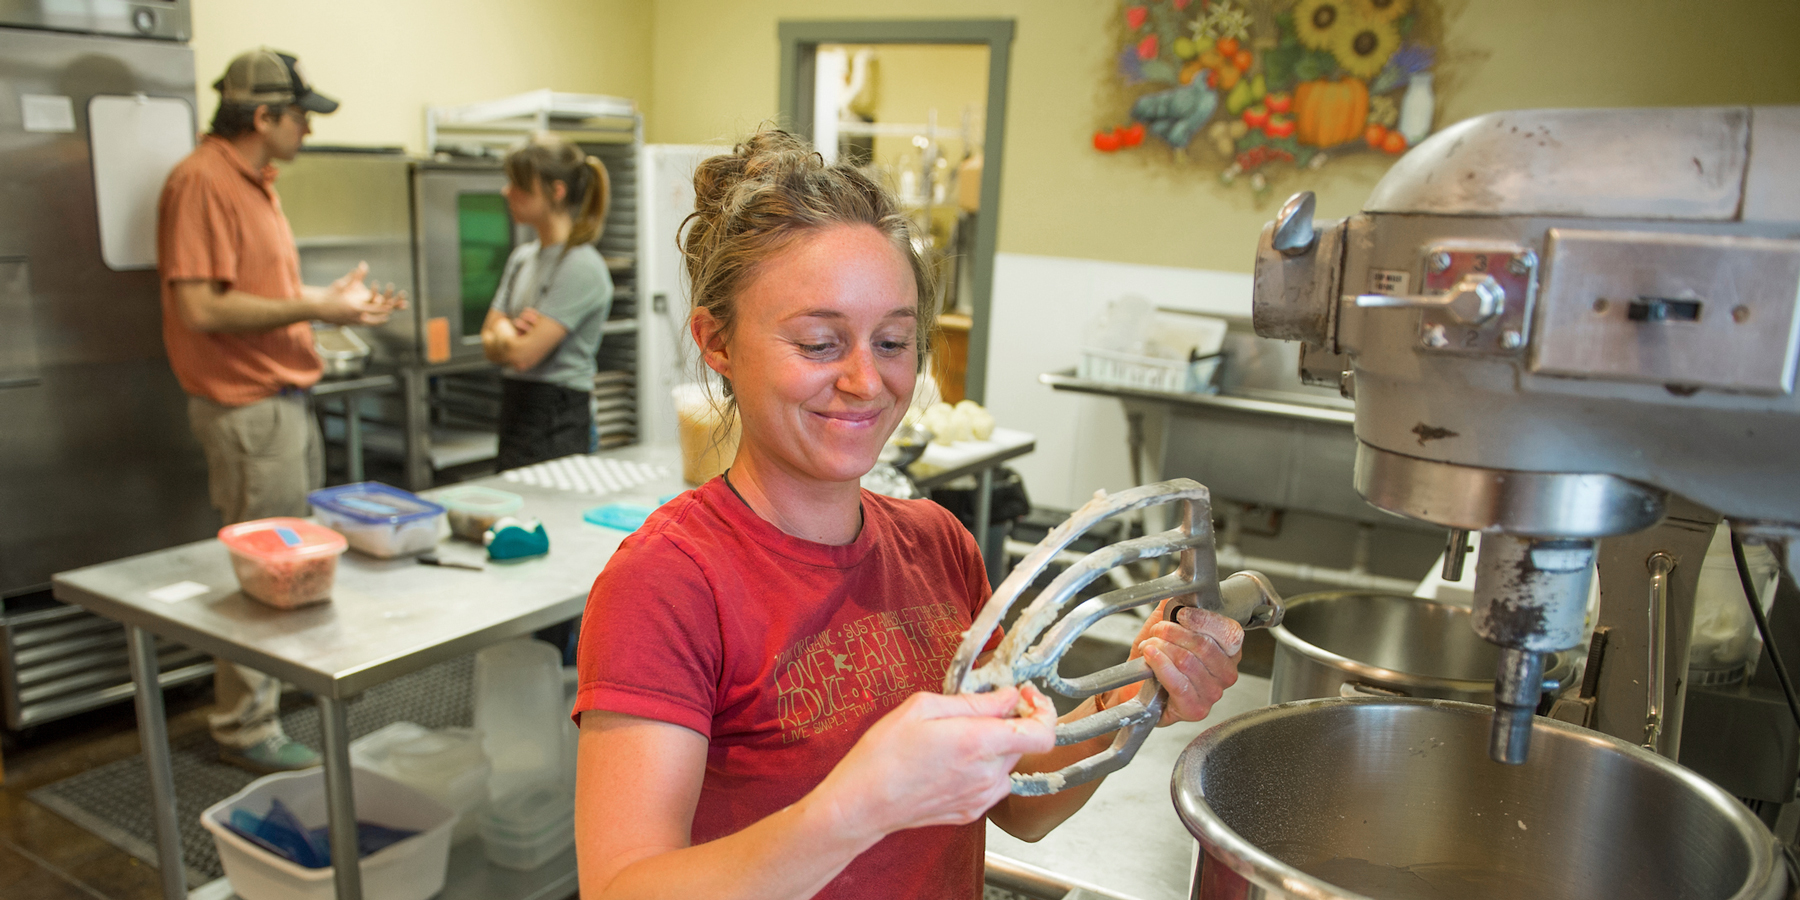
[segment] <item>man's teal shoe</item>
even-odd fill
[[[319,754],[305,745],[292,740],[284,734],[277,734],[257,744],[242,748],[219,746],[221,761],[258,774],[267,774],[305,769],[320,765],[321,758]]]

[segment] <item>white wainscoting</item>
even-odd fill
[[[1036,451],[1009,464],[1022,474],[1034,505],[1072,510],[1099,488],[1118,490],[1131,485],[1123,412],[1116,400],[1052,390],[1038,381],[1039,374],[1075,367],[1086,328],[1113,299],[1135,293],[1162,307],[1215,315],[1249,318],[1253,283],[1250,273],[1139,265],[1070,258],[1001,253],[996,260],[986,387],[986,404],[1001,425],[1036,434]]]

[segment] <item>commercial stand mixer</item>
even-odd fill
[[[1460,568],[1467,531],[1481,531],[1473,613],[1476,631],[1501,648],[1489,756],[1514,765],[1527,759],[1544,655],[1582,643],[1591,577],[1600,574],[1599,634],[1584,691],[1556,716],[1676,757],[1695,583],[1708,541],[1721,514],[1742,541],[1776,546],[1789,574],[1800,570],[1800,398],[1794,394],[1800,327],[1800,107],[1731,108],[1522,111],[1485,115],[1445,129],[1403,157],[1377,186],[1361,213],[1333,222],[1314,221],[1311,193],[1294,196],[1260,237],[1255,276],[1254,321],[1259,335],[1303,342],[1302,379],[1338,387],[1356,402],[1356,490],[1378,508],[1453,529],[1446,569]]]
[[[1493,706],[1403,697],[1330,697],[1263,707],[1212,725],[1183,752],[1170,781],[1177,812],[1201,847],[1191,895],[1206,900],[1487,900],[1611,896],[1794,900],[1789,855],[1759,818],[1723,788],[1676,764],[1695,591],[1707,547],[1723,515],[1738,541],[1772,546],[1791,577],[1800,567],[1800,107],[1525,111],[1487,115],[1444,129],[1400,159],[1357,215],[1315,222],[1312,194],[1296,195],[1260,237],[1253,316],[1260,336],[1303,342],[1302,379],[1337,387],[1356,402],[1356,490],[1376,508],[1450,528],[1445,577],[1459,580],[1470,532],[1481,532],[1471,622],[1500,651]],[[1160,713],[1160,697],[1141,662],[1066,680],[1054,668],[1077,634],[1102,616],[1172,596],[1258,625],[1280,620],[1282,603],[1253,572],[1220,580],[1213,559],[1207,489],[1179,480],[1096,498],[1036,547],[977,618],[950,665],[945,692],[976,691],[1029,679],[1074,698],[1143,680],[1137,700],[1058,728],[1059,743],[1117,730],[1112,750],[1056,773],[1014,777],[1014,794],[1050,793],[1123,766]],[[1177,529],[1116,544],[1072,563],[1013,622],[993,658],[976,663],[1009,608],[1074,538],[1106,518],[1165,502],[1180,503]],[[1177,573],[1089,600],[1054,622],[1072,595],[1116,564],[1179,553]],[[1580,646],[1593,624],[1582,688],[1540,716],[1544,655]],[[1589,596],[1597,575],[1601,600],[1591,623]]]

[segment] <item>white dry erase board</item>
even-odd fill
[[[159,194],[169,171],[195,147],[195,129],[192,108],[183,98],[96,95],[87,106],[101,252],[104,263],[114,271],[156,267],[156,217]]]

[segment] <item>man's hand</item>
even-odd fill
[[[542,314],[535,308],[527,308],[511,321],[515,332],[521,336],[529,333],[543,318]]]
[[[331,324],[374,326],[385,323],[393,312],[407,307],[405,291],[395,291],[392,283],[379,290],[365,283],[368,272],[368,263],[362,262],[354,269],[326,287],[318,300],[318,318]]]

